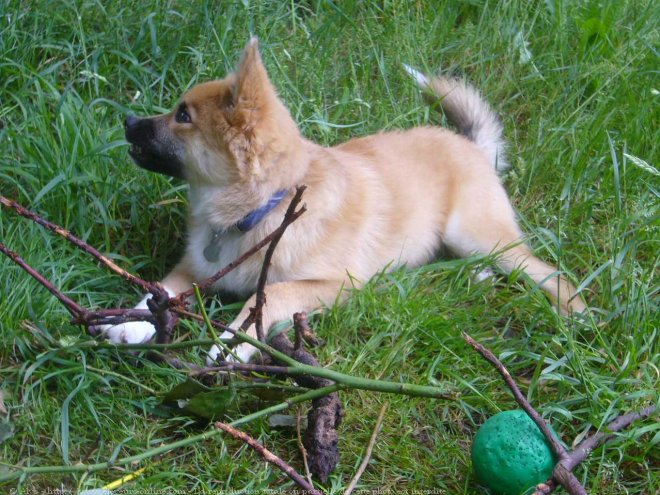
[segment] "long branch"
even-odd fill
[[[140,287],[146,292],[157,294],[161,292],[162,288],[157,284],[146,281],[129,273],[117,265],[111,260],[96,249],[75,236],[65,229],[53,223],[46,220],[39,215],[29,210],[13,200],[0,195],[0,203],[13,210],[19,215],[29,219],[49,230],[63,237],[75,246],[91,255],[111,270],[116,273],[129,282]]]
[[[462,335],[465,341],[472,347],[497,370],[504,380],[511,391],[516,401],[540,429],[550,444],[551,448],[560,461],[565,459],[569,456],[566,450],[550,430],[547,424],[536,410],[530,404],[520,390],[508,371],[494,354],[467,334],[463,333]]]
[[[568,458],[558,464],[559,469],[556,469],[553,473],[553,478],[544,483],[541,488],[536,491],[533,495],[547,495],[551,493],[556,489],[558,484],[564,485],[567,481],[564,478],[566,472],[570,473],[577,466],[584,461],[599,444],[608,440],[616,433],[626,428],[636,421],[650,417],[657,411],[657,407],[653,405],[636,412],[632,412],[619,416],[608,424],[604,429],[590,436],[578,444],[574,450],[570,452]]]
[[[604,431],[597,432],[581,442],[570,454],[568,459],[562,462],[567,469],[571,470],[576,466],[586,459],[596,446],[612,437],[614,433],[618,432],[626,428],[631,424],[636,421],[650,417],[656,410],[656,406],[653,405],[636,412],[632,412],[618,417],[607,425]]]
[[[272,239],[266,251],[257,285],[256,296],[256,303],[252,313],[254,315],[256,335],[259,341],[265,341],[263,325],[263,307],[266,303],[266,296],[265,289],[268,273],[273,255],[277,246],[286,229],[281,229]],[[294,197],[288,207],[281,225],[289,226],[291,222],[295,221],[296,216],[296,206],[300,201],[307,186],[298,186]],[[301,212],[305,212],[305,206],[302,206]]]
[[[376,440],[376,438],[380,430],[383,419],[388,406],[388,402],[385,402],[382,406],[366,449],[365,455],[357,471],[343,495],[351,495],[369,463]]]
[[[124,308],[118,308],[114,309],[108,309],[92,311],[86,311],[80,316],[73,318],[72,324],[82,324],[86,326],[90,329],[90,333],[94,334],[93,328],[103,325],[117,325],[123,323],[135,321],[146,321],[153,324],[155,319],[151,311],[146,309]]]
[[[436,387],[376,380],[356,377],[327,369],[303,364],[270,346],[251,337],[244,332],[229,327],[214,320],[210,320],[212,324],[218,328],[227,331],[243,342],[248,343],[265,353],[295,369],[295,373],[305,374],[328,379],[336,383],[352,388],[421,397],[427,397],[454,400],[455,396]]]

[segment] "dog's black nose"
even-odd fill
[[[128,115],[125,120],[124,125],[127,130],[135,126],[140,120],[139,118],[133,115]]]

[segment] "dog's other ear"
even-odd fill
[[[238,68],[234,75],[232,94],[233,105],[227,115],[227,119],[234,131],[228,143],[229,149],[233,154],[242,175],[252,176],[259,175],[260,169],[258,143],[256,129],[257,125],[263,118],[269,106],[269,102],[274,94],[274,90],[269,80],[259,52],[257,37],[252,37],[244,49]]]
[[[275,95],[275,91],[269,80],[265,66],[263,64],[259,50],[258,41],[257,37],[252,37],[244,49],[238,69],[236,73],[236,82],[234,88],[234,102],[237,109],[243,108],[250,111],[259,111],[264,109]]]
[[[275,161],[273,157],[281,157],[285,154],[293,156],[300,145],[299,133],[295,123],[270,81],[265,67],[260,56],[257,37],[253,37],[246,46],[237,70],[233,75],[232,99],[233,103],[225,113],[231,131],[226,136],[228,146],[243,177],[258,177],[269,164]]]

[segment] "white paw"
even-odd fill
[[[206,362],[207,366],[213,366],[216,362],[217,358],[220,353],[220,349],[217,345],[213,345],[209,350],[207,353]]]
[[[240,358],[237,361],[236,357],[230,354],[223,356],[222,360],[229,362],[240,362],[247,363],[257,350],[256,348],[248,344],[239,344],[231,350]],[[209,350],[207,354],[206,362],[208,366],[213,366],[216,362],[219,356],[223,352],[217,345],[213,345]],[[222,339],[230,338],[234,336],[229,332],[225,332],[219,337]]]
[[[113,343],[120,343],[135,344],[147,342],[152,338],[155,333],[155,328],[150,322],[130,322],[113,326],[109,325],[103,325],[98,327],[103,334]]]
[[[106,336],[112,343],[124,343],[133,344],[144,343],[150,340],[156,332],[155,328],[151,323],[142,321],[137,321],[114,325],[101,325],[95,328]],[[151,294],[147,294],[135,307],[135,309],[148,309],[147,300],[151,298]],[[164,287],[171,298],[177,294],[168,288]]]
[[[495,273],[491,268],[485,268],[479,271],[475,270],[471,271],[471,277],[474,282],[482,282],[491,278],[494,277]]]

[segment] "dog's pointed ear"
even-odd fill
[[[255,35],[245,47],[236,71],[232,76],[231,105],[227,107],[225,115],[232,131],[227,134],[227,143],[229,150],[233,155],[241,175],[248,176],[259,175],[261,168],[258,157],[260,149],[259,140],[257,129],[259,123],[267,113],[275,91],[270,82],[259,52],[259,42]]]
[[[267,104],[275,93],[260,55],[258,37],[252,37],[244,49],[236,74],[236,80],[234,88],[234,100],[236,107],[244,106],[252,110],[260,110]]]
[[[268,119],[274,107],[277,107],[277,94],[268,77],[267,72],[260,55],[258,39],[254,36],[245,47],[237,70],[234,74],[232,97],[233,103],[231,110],[227,115],[227,119],[235,132],[228,144],[230,151],[233,155],[242,174],[250,176],[256,176],[260,174],[261,166],[258,156],[261,151],[260,138],[257,128],[263,128],[263,122]]]
[[[232,104],[226,107],[225,115],[229,128],[225,136],[229,150],[233,155],[240,172],[245,177],[257,177],[272,161],[272,156],[276,154],[280,156],[287,150],[296,146],[290,143],[299,143],[294,137],[299,137],[297,126],[271,83],[259,52],[258,40],[255,36],[247,43],[236,72],[231,75],[232,93]]]

